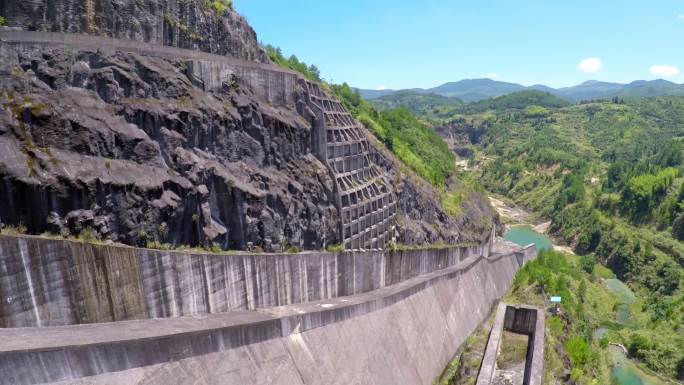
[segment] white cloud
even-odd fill
[[[486,78],[493,79],[497,77],[497,74],[493,72],[489,72],[491,73],[486,73],[481,76],[484,78]]]
[[[381,85],[377,87],[376,90],[378,91],[387,90],[387,87],[383,85]]]
[[[684,14],[681,14],[677,15],[677,18],[680,20],[684,20]]]
[[[578,69],[583,72],[588,73],[596,73],[600,71],[603,65],[602,61],[598,58],[592,57],[593,58],[588,58],[581,61],[578,65]]]
[[[668,65],[662,64],[657,64],[650,67],[650,73],[657,76],[667,77],[671,77],[676,76],[680,73],[679,69],[675,66]]]

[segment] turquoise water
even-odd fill
[[[616,383],[620,385],[659,385],[663,383],[657,379],[648,375],[640,369],[630,360],[626,357],[621,349],[615,346],[609,346],[614,363],[612,372],[612,376]],[[618,323],[625,324],[629,321],[629,305],[635,301],[635,295],[630,288],[621,281],[617,279],[606,279],[607,288],[616,295],[619,303],[617,310],[616,319]],[[598,328],[594,336],[602,335],[606,332],[606,328]]]
[[[618,279],[613,278],[611,279],[607,279],[606,281],[608,289],[617,295],[619,302],[625,304],[630,304],[634,302],[636,297],[630,288]]]
[[[606,281],[608,289],[616,295],[619,303],[616,316],[616,321],[621,324],[626,324],[629,320],[630,314],[628,305],[635,301],[635,296],[631,289],[621,281],[613,278],[614,279],[607,279]]]
[[[626,358],[621,348],[613,346],[609,347],[615,365],[612,371],[612,376],[618,385],[661,385],[664,383],[656,378],[645,373],[632,362]]]
[[[617,366],[612,370],[612,375],[613,379],[615,379],[617,384],[622,385],[651,385],[651,383],[645,382],[641,379],[635,371],[630,367]]]
[[[613,346],[610,347],[615,365],[612,371],[612,376],[618,385],[660,385],[663,383],[640,370],[634,363],[625,357],[621,349]],[[538,250],[548,249],[552,249],[552,243],[550,239],[544,235],[537,232],[530,226],[515,226],[508,230],[504,235],[504,239],[522,246],[524,246],[534,243]],[[607,279],[607,285],[610,291],[616,294],[619,304],[616,317],[617,321],[624,324],[629,320],[629,309],[628,305],[635,301],[635,296],[631,289],[618,279]],[[594,337],[599,339],[607,332],[607,328],[600,328],[595,331]]]
[[[516,226],[509,229],[504,235],[505,240],[512,242],[521,246],[526,246],[533,243],[536,245],[538,251],[544,250],[552,248],[552,244],[550,239],[544,235],[535,231],[531,226]]]
[[[608,330],[608,329],[604,327],[599,327],[601,328],[596,329],[594,333],[594,339],[596,340],[600,340],[605,335]]]

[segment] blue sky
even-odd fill
[[[326,79],[371,89],[429,87],[460,79],[486,77],[529,85],[540,83],[555,87],[569,86],[591,79],[621,82],[643,79],[663,78],[680,83],[684,82],[684,0],[652,0],[648,1],[614,0],[476,0],[469,1],[427,0],[420,1],[386,0],[234,0],[235,8],[248,19],[261,41],[281,47],[285,54],[295,54],[303,61],[317,65]]]

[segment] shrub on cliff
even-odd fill
[[[448,176],[455,171],[454,156],[446,144],[432,128],[420,120],[405,107],[382,111],[377,111],[375,107],[361,98],[357,90],[351,88],[348,84],[332,85],[333,91],[355,118],[359,120],[403,162],[419,175],[435,186],[441,188],[445,187]]]
[[[291,55],[288,59],[283,55],[282,50],[269,44],[264,47],[271,61],[284,68],[299,72],[309,80],[321,83],[320,72],[318,68],[314,65],[307,65],[306,63],[302,62],[294,55]]]
[[[232,9],[232,0],[205,0],[205,6],[207,6],[214,10],[214,11],[217,15],[222,16],[225,14],[227,9]]]

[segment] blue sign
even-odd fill
[[[552,296],[551,298],[551,302],[554,303],[561,303],[561,297],[559,296]]]

